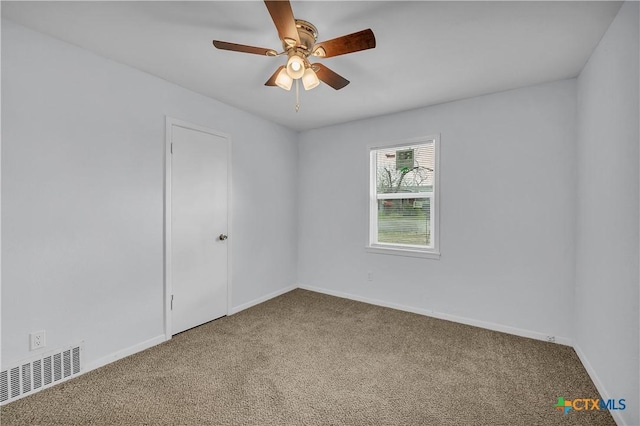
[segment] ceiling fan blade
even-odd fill
[[[320,80],[327,84],[336,90],[338,90],[344,87],[350,83],[349,81],[320,63],[315,63],[310,66],[315,71],[318,78]]]
[[[215,40],[213,40],[213,45],[219,49],[239,52],[270,56],[276,56],[277,52],[272,49],[261,48],[259,47],[250,46],[227,42]]]
[[[314,46],[313,55],[320,57],[332,57],[377,47],[375,37],[371,29],[367,29],[361,31],[326,41],[318,43]]]
[[[285,66],[280,66],[270,78],[265,82],[265,86],[276,86],[276,84],[275,82],[278,75],[281,70],[285,68]]]
[[[278,32],[280,39],[288,45],[296,46],[300,44],[300,40],[291,6],[289,0],[271,0],[273,1],[264,0],[265,4],[270,14]]]

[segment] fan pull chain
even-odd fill
[[[296,92],[296,103],[295,108],[296,114],[299,110],[299,106],[300,108],[299,101],[299,79],[297,79],[295,80]]]

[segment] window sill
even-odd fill
[[[366,246],[365,249],[367,253],[390,255],[409,257],[423,258],[436,259],[440,259],[440,253],[435,251],[431,251],[417,249],[401,248],[381,246]]]

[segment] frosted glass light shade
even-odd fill
[[[303,59],[296,55],[292,55],[289,59],[286,66],[287,74],[293,79],[298,79],[302,77],[305,71]]]
[[[287,70],[283,68],[278,74],[275,81],[275,84],[279,87],[287,91],[291,89],[292,83],[293,81],[286,71]]]
[[[303,85],[305,89],[306,90],[310,90],[318,86],[319,84],[319,80],[316,74],[311,68],[307,68],[304,72],[302,79]]]

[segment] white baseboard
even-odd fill
[[[81,374],[88,372],[106,365],[133,354],[137,353],[164,342],[170,339],[170,336],[168,337],[163,334],[111,354],[94,361],[85,364]],[[232,308],[230,314],[234,314],[241,311],[298,288],[295,284],[278,290],[239,306]]]
[[[166,336],[163,334],[116,352],[89,363],[86,363],[81,374],[91,371],[126,357],[150,348],[166,341]]]
[[[248,302],[232,308],[229,314],[232,315],[239,312],[254,306],[281,295],[289,292],[299,287],[297,285],[293,285],[278,290]]]
[[[595,370],[584,353],[579,345],[575,344],[573,347],[580,360],[597,389],[602,399],[607,400],[612,398],[597,374]],[[624,420],[620,411],[614,410],[609,411],[617,425],[623,426],[628,424]]]
[[[420,308],[413,307],[379,300],[370,298],[312,286],[300,285],[299,288],[334,296],[399,310],[450,321],[514,335],[530,338],[543,341],[547,341],[547,334],[484,321],[477,320]],[[560,336],[555,336],[555,343],[570,346],[572,345],[572,339]]]
[[[84,355],[80,355],[83,359],[80,372],[58,381],[51,386],[44,386],[42,387],[23,394],[18,397],[6,402],[12,402],[23,397],[39,392],[50,387],[54,387],[59,384],[78,377],[86,373],[121,359],[162,343],[166,340],[164,334],[162,334],[153,338],[103,357],[94,361],[88,362],[84,362]],[[40,358],[45,355],[41,354],[35,358]],[[85,348],[80,350],[84,352]]]

